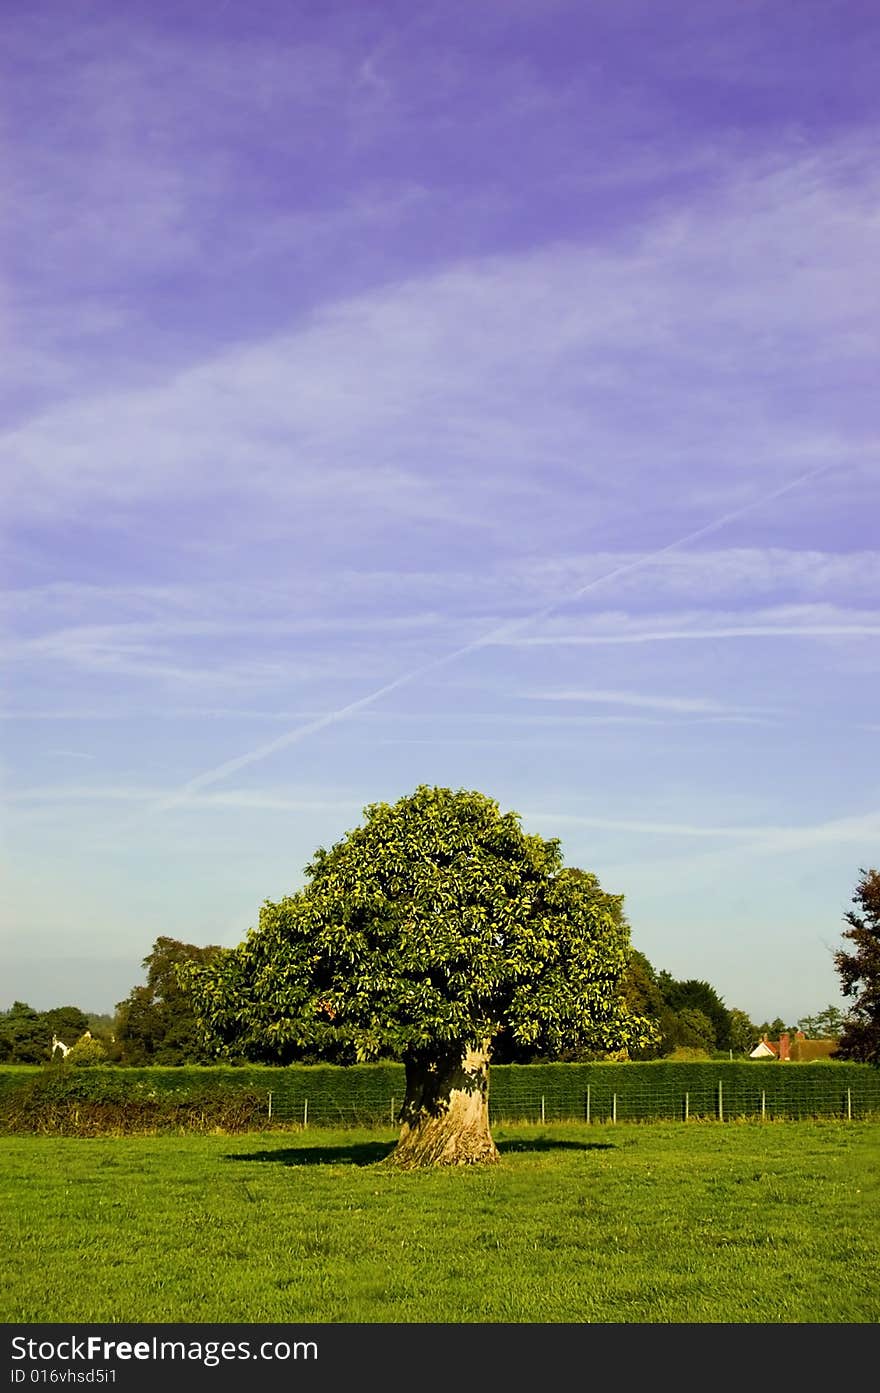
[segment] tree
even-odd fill
[[[99,1038],[106,1042],[115,1038],[116,1023],[115,1016],[105,1013],[93,1013],[88,1015],[88,1027],[94,1037]]]
[[[717,1045],[713,1023],[701,1009],[686,1006],[676,1014],[676,1046],[711,1054]]]
[[[75,1042],[73,1046],[69,1049],[64,1061],[67,1066],[92,1066],[109,1062],[107,1051],[101,1041],[91,1036],[89,1031],[82,1038]]]
[[[843,931],[842,937],[854,946],[851,952],[843,947],[835,953],[835,966],[840,977],[843,996],[855,998],[843,1025],[836,1054],[840,1058],[880,1064],[880,871],[860,868],[860,877],[851,900],[859,909],[849,911],[843,916],[850,927]]]
[[[178,968],[184,963],[207,964],[222,951],[218,945],[201,947],[161,935],[155,941],[153,949],[141,963],[148,973],[146,985],[134,987],[127,998],[117,1005],[116,1035],[122,1063],[176,1065],[207,1062],[214,1057],[206,1047],[189,998],[179,979]]]
[[[555,1052],[545,1052],[534,1045],[521,1043],[513,1039],[509,1030],[502,1030],[492,1044],[492,1063],[522,1063],[555,1061],[578,1062],[601,1060],[640,1059],[655,1058],[659,1052],[659,1029],[650,1043],[643,1047],[633,1046],[611,1051],[597,1049],[595,1045],[569,1042]],[[627,1012],[632,1016],[656,1018],[664,1002],[656,984],[656,974],[644,954],[631,949],[625,970],[617,986]],[[630,927],[623,913],[623,896],[607,896],[596,888],[599,882],[581,870],[571,867],[570,874],[581,878],[588,893],[598,893],[607,909],[615,918],[619,931],[629,937]]]
[[[749,1054],[760,1037],[760,1033],[751,1021],[747,1013],[738,1008],[731,1008],[729,1014],[730,1022],[729,1047],[736,1054]]]
[[[50,1041],[54,1034],[67,1045],[72,1047],[90,1028],[90,1019],[80,1008],[73,1006],[64,1006],[51,1009],[42,1014],[48,1032],[47,1045]]]
[[[655,1058],[663,1053],[662,1022],[666,1009],[657,974],[647,957],[635,948],[631,953],[624,975],[622,985],[624,1000],[631,1014],[646,1017],[657,1023],[657,1038],[647,1046],[630,1051],[632,1059],[644,1059]]]
[[[702,1012],[711,1022],[713,1030],[713,1043],[711,1048],[730,1049],[730,1015],[722,999],[710,984],[702,980],[692,979],[677,981],[667,972],[660,972],[658,981],[668,1007],[677,1014],[688,1008]]]
[[[47,1026],[44,1016],[24,1002],[15,1001],[7,1011],[0,1014],[0,1058],[9,1063],[37,1064],[46,1062],[49,1058],[52,1030]]]
[[[844,1026],[844,1013],[833,1004],[829,1004],[822,1012],[818,1013],[816,1020],[818,1034],[817,1038],[830,1039],[838,1039],[842,1033]]]
[[[798,1029],[809,1039],[838,1039],[842,1032],[844,1024],[844,1016],[842,1010],[830,1003],[825,1009],[813,1016],[806,1016],[798,1021]]]
[[[790,1035],[796,1034],[796,1027],[787,1025],[781,1017],[777,1017],[773,1021],[761,1023],[757,1028],[761,1038],[766,1037],[772,1040],[778,1040],[782,1034],[787,1033]]]
[[[563,866],[559,842],[524,833],[517,813],[501,813],[497,802],[480,793],[422,786],[394,804],[376,803],[364,808],[365,821],[328,850],[319,848],[305,869],[307,882],[302,891],[261,908],[259,924],[239,947],[222,953],[210,964],[182,969],[197,1015],[211,1039],[250,1058],[280,1060],[307,1049],[345,1048],[354,1059],[397,1058],[404,1061],[406,1084],[394,1161],[403,1167],[495,1161],[498,1155],[488,1121],[488,1064],[495,1044],[504,1031],[513,1041],[553,1055],[574,1044],[604,1052],[646,1043],[652,1036],[651,1023],[627,1013],[619,987],[631,948],[619,897],[603,893],[595,875]]]

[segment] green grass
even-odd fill
[[[698,1322],[772,1323],[876,1322],[880,1317],[880,1122],[812,1122],[498,1126],[494,1130],[503,1161],[485,1169],[399,1173],[380,1163],[394,1140],[390,1130],[100,1138],[0,1137],[0,1319],[7,1322]]]

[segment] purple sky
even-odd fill
[[[11,0],[2,19],[2,371],[4,900],[0,1000],[110,1010],[142,976],[140,962],[158,935],[233,945],[256,921],[260,903],[297,889],[310,854],[359,823],[365,803],[399,798],[422,783],[481,789],[625,898],[635,946],[673,975],[702,978],[755,1019],[809,1015],[840,999],[832,961],[859,871],[880,858],[878,343],[878,7],[873,3],[597,3],[563,0],[206,4]]]

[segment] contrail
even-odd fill
[[[253,764],[330,726],[375,703],[388,694],[428,673],[435,671],[544,619],[561,606],[572,602],[600,586],[639,569],[660,557],[722,528],[731,522],[757,508],[771,502],[829,471],[834,465],[826,464],[811,469],[785,484],[654,550],[604,573],[548,605],[521,618],[495,627],[481,637],[406,672],[361,698],[327,713],[276,738],[194,777],[175,792],[152,806],[148,812],[164,811],[186,800],[190,795],[218,782],[240,769]]]

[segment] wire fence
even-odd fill
[[[880,1075],[845,1087],[800,1088],[790,1096],[777,1090],[733,1084],[723,1079],[689,1088],[635,1086],[618,1089],[588,1084],[575,1100],[569,1089],[562,1093],[510,1085],[489,1096],[489,1123],[515,1122],[546,1123],[569,1121],[600,1124],[631,1122],[713,1120],[721,1122],[752,1119],[765,1121],[819,1119],[856,1120],[880,1117]],[[266,1093],[266,1121],[310,1127],[398,1125],[403,1093],[343,1102],[317,1092],[296,1094],[287,1091]]]

